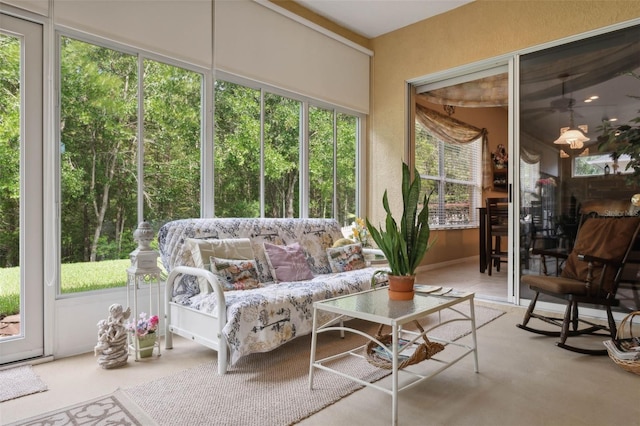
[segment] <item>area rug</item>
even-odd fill
[[[47,390],[47,385],[41,381],[39,377],[35,374],[30,365],[10,368],[5,370],[0,370],[0,402],[2,402],[23,396],[45,391]]]
[[[176,374],[125,390],[129,397],[161,425],[187,424],[192,425],[241,425],[254,424],[287,425],[294,424],[357,390],[362,386],[341,377],[317,369],[314,375],[314,389],[310,390],[308,384],[310,336],[304,336],[266,354],[254,354],[243,358],[223,376],[217,375],[217,363],[213,361]],[[318,358],[345,351],[366,343],[363,337],[351,334],[342,339],[336,334],[329,332],[318,336]],[[333,367],[369,382],[374,382],[388,375],[390,370],[381,370],[358,358],[348,357],[335,362]],[[432,336],[452,341],[470,333],[469,322],[454,322],[443,327]],[[505,313],[499,310],[476,306],[476,321],[478,328]],[[348,325],[373,333],[377,327],[364,321],[352,320]],[[442,320],[449,318],[451,314],[443,312]],[[439,320],[435,314],[427,323]]]
[[[58,426],[97,425],[111,425],[152,426],[156,425],[155,421],[130,400],[128,396],[119,390],[112,394],[107,395],[58,410],[38,415],[31,418],[12,423],[6,426],[35,426],[54,425]]]
[[[310,336],[303,336],[271,352],[245,356],[223,376],[217,375],[217,362],[213,361],[109,395],[14,423],[8,426],[65,425],[97,425],[110,424],[133,425],[244,425],[251,424],[290,425],[301,421],[362,387],[342,377],[317,369],[314,375],[314,389],[310,390],[308,385]],[[348,333],[342,340],[337,333],[327,332],[318,336],[318,358],[345,351],[366,343],[364,337]],[[388,375],[390,370],[379,369],[358,358],[348,357],[334,362],[333,367],[369,382],[374,382]],[[453,341],[470,333],[469,322],[454,322],[435,330],[430,336]],[[478,328],[503,315],[504,311],[476,305],[476,323]],[[370,333],[375,333],[377,325],[353,319],[348,325]],[[438,315],[433,315],[421,324],[428,328],[438,321]],[[451,318],[454,313],[445,310],[439,320],[443,321]],[[461,311],[468,313],[468,307],[460,307]]]

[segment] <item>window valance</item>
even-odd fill
[[[493,180],[491,156],[488,145],[488,132],[486,128],[480,129],[476,127],[418,104],[416,106],[416,120],[433,134],[445,142],[455,144],[463,144],[470,143],[482,137],[482,189],[488,189],[492,188]]]

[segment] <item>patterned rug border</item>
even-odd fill
[[[97,398],[38,415],[11,423],[6,426],[31,426],[54,425],[58,426],[71,425],[91,424],[95,425],[102,424],[110,424],[144,426],[157,426],[156,422],[143,410],[122,390],[118,389],[114,392]]]

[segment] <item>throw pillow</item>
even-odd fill
[[[362,251],[362,247],[360,243],[357,243],[344,246],[331,248],[327,249],[327,255],[332,272],[336,273],[341,272],[365,268],[366,264]]]
[[[207,238],[199,239],[190,237],[187,241],[187,245],[191,252],[195,267],[201,268],[205,268],[208,261],[211,256],[230,259],[254,259],[254,255],[249,238],[225,239]]]
[[[186,240],[186,245],[191,254],[195,267],[211,270],[209,263],[210,257],[215,257],[227,259],[235,259],[250,260],[254,259],[254,255],[250,240],[248,238],[226,239],[206,238],[200,239],[194,238],[190,238]],[[211,290],[205,278],[198,277],[198,281],[201,294],[209,293]]]
[[[308,280],[314,277],[307,263],[303,248],[297,242],[286,246],[280,246],[265,242],[264,246],[266,257],[272,272],[275,282],[291,282]]]
[[[262,287],[258,279],[257,272],[254,260],[225,259],[223,258],[210,257],[210,266],[211,270],[219,279],[224,291],[235,290],[243,290]]]

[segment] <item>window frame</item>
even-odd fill
[[[626,169],[626,166],[630,159],[629,154],[621,154],[615,161],[611,158],[613,153],[609,152],[598,152],[598,153],[581,156],[576,156],[572,158],[571,167],[571,178],[586,178],[598,176],[606,176],[604,167],[608,165],[609,167],[609,174],[633,174],[633,169]],[[599,158],[605,161],[601,173],[592,173],[590,174],[577,172],[578,167],[577,162],[583,159],[587,159],[590,158]],[[619,160],[621,164],[617,164]]]
[[[200,122],[202,123],[200,131],[200,144],[201,148],[200,163],[201,170],[200,183],[200,216],[205,218],[207,212],[211,210],[208,206],[213,204],[213,199],[207,193],[208,186],[205,176],[211,172],[212,166],[207,167],[204,152],[211,152],[212,140],[212,125],[211,120],[206,120],[205,111],[211,110],[212,96],[207,95],[212,89],[213,73],[209,69],[128,45],[68,28],[56,28],[54,35],[55,54],[54,65],[56,78],[53,93],[55,100],[55,118],[51,128],[57,142],[53,148],[53,175],[55,183],[56,199],[62,200],[61,156],[62,150],[61,108],[62,104],[61,40],[64,37],[134,57],[137,62],[138,81],[137,86],[137,115],[138,119],[136,134],[137,140],[144,141],[144,61],[150,60],[196,73],[202,75]],[[61,265],[62,224],[60,219],[62,212],[62,202],[57,202],[55,208],[57,219],[53,231],[56,237],[53,253],[56,279],[56,299],[64,299],[85,296],[91,294],[125,290],[120,287],[108,287],[104,289],[66,293],[62,293]],[[137,173],[137,224],[145,220],[144,203],[144,144],[138,144],[136,165]],[[130,229],[131,234],[136,229]]]
[[[334,130],[333,145],[337,145],[337,114],[343,114],[355,117],[357,121],[356,127],[355,184],[355,214],[358,218],[363,214],[364,188],[363,167],[361,163],[364,150],[364,144],[363,137],[366,124],[366,116],[354,110],[313,98],[265,83],[216,69],[214,85],[216,80],[221,80],[260,91],[261,105],[260,123],[262,130],[264,126],[264,96],[268,93],[301,102],[300,151],[300,164],[301,170],[299,182],[299,218],[309,218],[309,133],[309,111],[310,107],[332,111],[334,116],[333,124]],[[337,182],[335,166],[337,159],[338,150],[334,148],[334,169],[332,217],[337,218]],[[264,193],[262,190],[261,199],[261,217],[265,217],[264,204],[265,206]],[[260,141],[261,150],[264,151],[265,135],[261,130]],[[264,188],[264,165],[261,165],[261,187]],[[213,121],[215,123],[215,108]]]
[[[447,183],[454,184],[466,185],[472,189],[474,194],[471,198],[469,210],[470,216],[470,221],[466,224],[430,224],[430,228],[436,230],[446,230],[475,228],[479,226],[479,219],[478,208],[482,206],[482,190],[481,186],[482,176],[482,136],[470,143],[476,144],[476,172],[472,181],[466,181],[458,179],[448,178],[446,175],[445,149],[447,145],[454,145],[440,139],[436,135],[431,135],[437,142],[439,176],[424,174],[420,174],[421,179],[436,182],[438,198],[438,211],[439,215],[438,222],[446,221],[445,208],[446,204],[445,197]],[[415,141],[414,143],[413,158],[415,163]],[[428,133],[428,129],[423,129]],[[434,214],[430,210],[430,215]],[[417,121],[414,125],[418,126]]]

